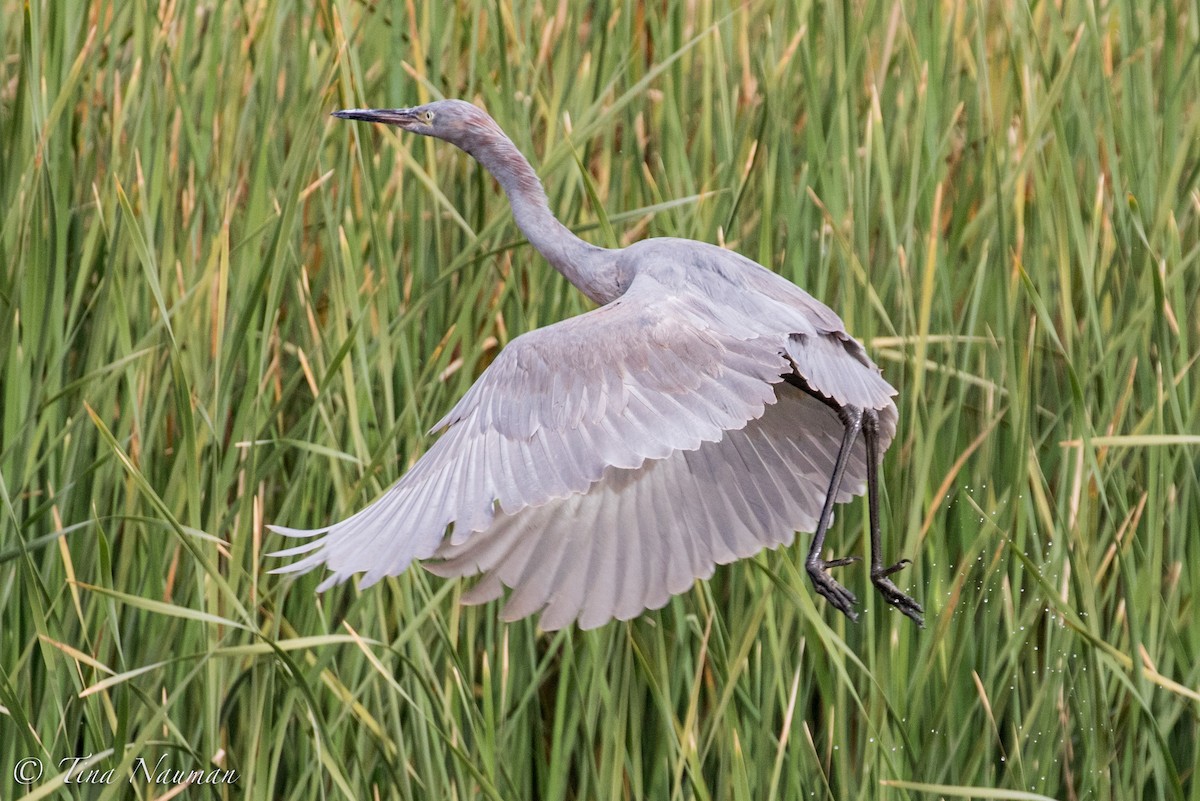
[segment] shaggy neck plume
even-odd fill
[[[516,223],[531,244],[561,273],[576,287],[596,303],[604,304],[618,297],[628,287],[628,281],[620,280],[613,251],[585,242],[560,223],[551,212],[543,186],[528,161],[505,135],[498,128],[476,141],[467,151],[496,178],[508,197]]]

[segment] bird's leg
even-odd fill
[[[909,559],[902,559],[889,567],[884,567],[880,529],[877,438],[878,418],[876,410],[864,410],[862,428],[866,448],[867,470],[867,484],[869,511],[871,554],[871,581],[887,602],[923,627],[923,608],[914,600],[899,590],[889,577],[910,563]]]
[[[825,561],[821,556],[835,501],[853,445],[862,427],[863,419],[863,409],[852,406],[839,406],[835,409],[844,426],[844,433],[814,537],[806,561],[806,569],[818,593],[828,599],[832,605],[852,620],[857,620],[857,616],[852,607],[858,601],[853,593],[833,579],[827,568],[854,563],[859,557],[849,557]]]

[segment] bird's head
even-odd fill
[[[412,108],[386,109],[352,109],[332,112],[332,116],[339,118],[389,124],[410,132],[445,140],[468,152],[473,152],[473,145],[496,136],[504,136],[496,124],[486,112],[468,102],[453,99],[437,101]]]

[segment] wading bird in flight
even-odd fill
[[[872,581],[884,600],[921,625],[923,608],[894,584],[890,576],[909,562],[884,565],[879,521],[878,466],[896,431],[895,391],[834,312],[785,278],[731,251],[689,239],[651,238],[621,249],[600,248],[579,239],[553,216],[536,172],[490,116],[467,101],[447,100],[407,109],[337,111],[336,118],[382,123],[449,142],[471,155],[494,176],[507,195],[517,224],[532,246],[599,308],[513,338],[436,428],[443,433],[405,475],[375,502],[342,522],[312,531],[273,527],[273,531],[310,540],[273,555],[303,557],[273,572],[304,572],[323,566],[331,571],[320,590],[364,572],[363,586],[402,572],[416,559],[438,576],[482,576],[463,598],[471,604],[494,600],[511,588],[502,617],[511,621],[539,611],[542,629],[559,629],[576,620],[585,629],[659,608],[722,565],[792,541],[796,531],[814,531],[805,566],[817,592],[853,620],[856,597],[828,572],[858,559],[821,556],[834,505],[868,493]]]

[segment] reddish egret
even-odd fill
[[[483,576],[463,597],[468,604],[494,600],[511,588],[502,617],[511,621],[539,611],[541,628],[592,627],[660,607],[721,565],[792,541],[795,531],[815,531],[805,566],[817,592],[853,620],[856,597],[828,573],[859,558],[826,559],[821,555],[834,504],[868,493],[872,581],[884,600],[921,625],[923,608],[889,578],[909,560],[884,565],[879,523],[878,466],[896,431],[895,391],[834,312],[791,282],[734,252],[696,241],[658,237],[610,251],[579,239],[552,215],[541,182],[528,162],[487,113],[464,101],[447,100],[407,109],[335,111],[343,119],[383,123],[454,144],[487,168],[507,194],[518,227],[542,256],[600,308],[514,338],[434,430],[444,432],[408,472],[378,500],[344,521],[313,531],[271,527],[284,534],[314,539],[274,555],[304,557],[274,572],[303,572],[325,565],[331,572],[319,590],[364,571],[363,587],[405,570],[414,559],[439,576]]]

